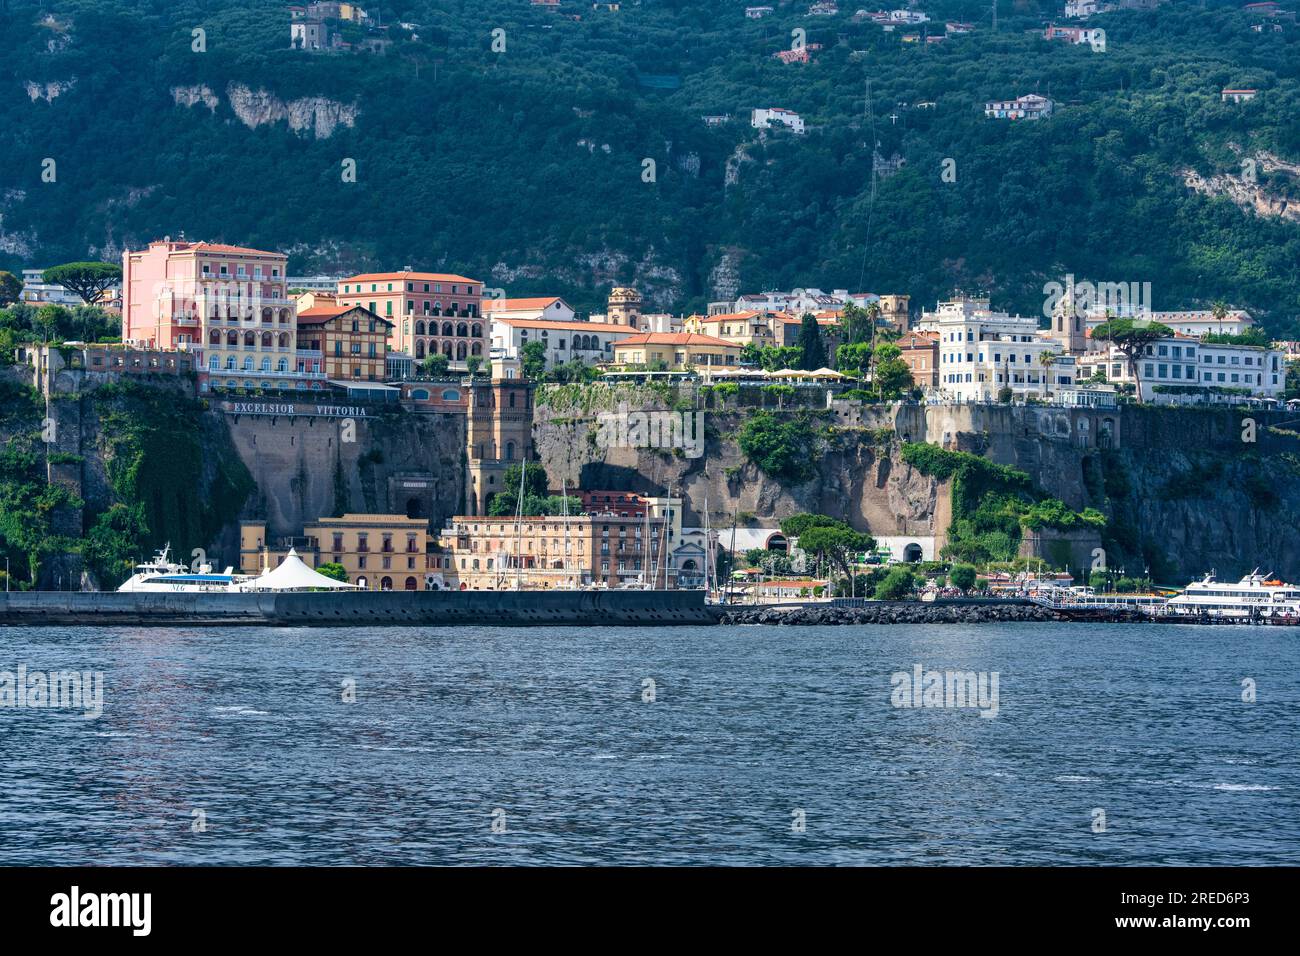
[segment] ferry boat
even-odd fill
[[[118,592],[229,592],[240,590],[242,585],[251,580],[250,576],[235,574],[233,567],[228,567],[221,573],[215,573],[209,564],[201,564],[196,571],[170,560],[169,542],[152,560],[136,565],[134,574],[118,588]]]
[[[1166,614],[1182,617],[1205,618],[1244,622],[1261,620],[1272,623],[1300,623],[1300,586],[1292,585],[1263,574],[1256,570],[1236,583],[1219,582],[1212,571],[1199,581],[1191,584],[1181,593],[1169,599],[1165,607]]]

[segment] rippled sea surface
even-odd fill
[[[0,628],[0,671],[100,670],[105,679],[104,714],[93,721],[72,710],[0,707],[0,864],[1300,864],[1300,629],[1025,624],[1016,625],[801,628],[129,629]],[[905,709],[891,705],[891,674],[915,667],[999,673],[997,717],[968,708]],[[1245,678],[1254,682],[1256,701],[1243,701]],[[345,702],[347,680],[355,682],[355,703]]]

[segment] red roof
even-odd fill
[[[432,273],[412,271],[400,271],[398,272],[358,274],[339,280],[345,283],[355,282],[401,280],[462,282],[479,284],[480,280],[468,278],[461,275]]]
[[[483,311],[506,311],[544,309],[557,302],[563,302],[562,298],[554,296],[550,297],[542,297],[507,299],[491,299],[484,302]]]
[[[575,331],[620,332],[636,332],[630,326],[611,323],[553,321],[541,319],[527,319],[504,316],[492,316],[492,321],[517,328],[554,329]],[[435,320],[439,317],[430,317]]]
[[[652,333],[636,334],[614,345],[615,349],[627,346],[653,344],[676,345],[723,346],[730,348],[739,349],[738,345],[715,337],[697,333]]]
[[[260,250],[252,248],[202,242],[190,245],[193,250],[198,251],[226,254],[249,255],[268,256],[287,259],[287,255],[279,252]]]

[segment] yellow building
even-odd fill
[[[681,542],[681,498],[639,498],[634,506],[569,516],[489,517],[456,515],[439,537],[439,554],[447,587],[468,590],[560,589],[593,586],[615,588],[628,585],[677,588],[676,552]]]
[[[292,547],[309,567],[317,568],[326,563],[342,564],[349,582],[371,590],[425,590],[441,587],[441,555],[427,553],[430,539],[426,520],[391,514],[347,514],[337,518],[323,518],[304,526],[302,537],[280,537],[268,541],[265,521],[241,521],[240,572],[246,574],[259,574],[265,566],[276,567]]]
[[[743,347],[752,344],[760,348],[775,346],[776,342],[771,319],[765,313],[754,311],[703,316],[693,315],[683,321],[683,331],[717,338]]]
[[[682,332],[678,333],[645,333],[629,337],[613,345],[615,367],[638,366],[656,366],[662,364],[667,371],[684,371],[694,368],[738,367],[741,346],[732,342],[700,333]]]

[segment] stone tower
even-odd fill
[[[608,299],[607,315],[606,320],[609,324],[625,325],[635,329],[641,329],[641,310],[642,298],[635,288],[627,287],[618,287],[613,289]]]
[[[1053,309],[1050,337],[1060,345],[1063,353],[1081,353],[1087,350],[1086,325],[1081,309],[1076,306],[1072,287],[1059,301]]]
[[[881,295],[878,302],[881,320],[889,323],[901,333],[906,333],[910,326],[909,313],[910,295]]]
[[[504,489],[504,474],[509,465],[532,461],[533,384],[525,379],[510,374],[512,370],[507,363],[493,362],[493,379],[472,384],[467,415],[467,436],[466,515],[486,515],[489,498]]]

